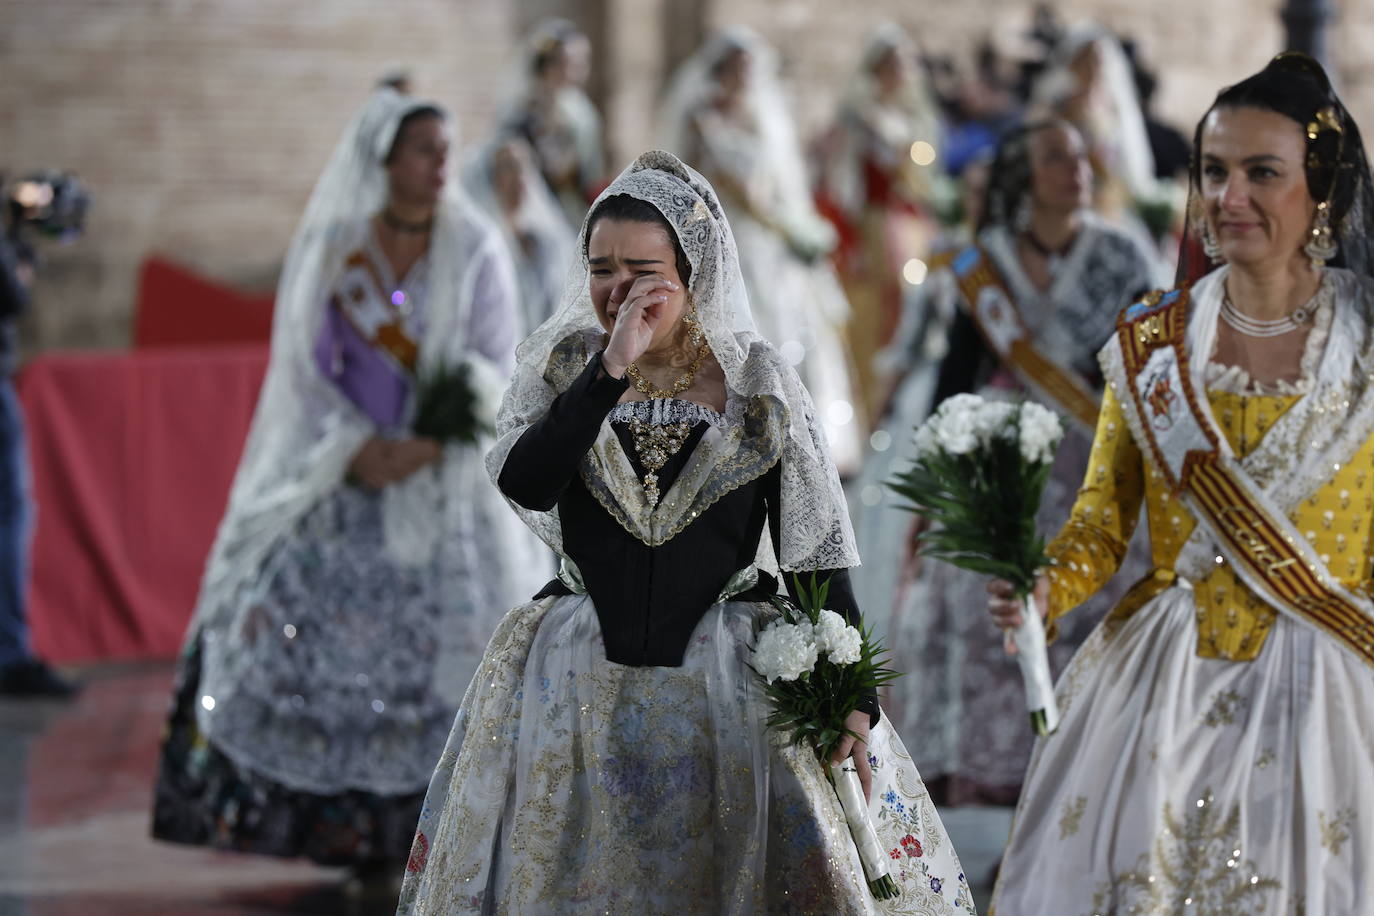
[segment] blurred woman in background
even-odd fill
[[[901,318],[903,295],[910,282],[903,279],[903,267],[912,260],[925,261],[937,230],[933,197],[940,172],[941,121],[913,42],[903,28],[889,23],[877,27],[869,36],[859,63],[843,93],[833,127],[823,141],[820,197],[840,233],[836,261],[851,309],[847,335],[859,399],[856,406],[870,427],[875,421],[889,387],[874,358],[889,342]]]
[[[681,66],[672,79],[660,116],[663,145],[700,170],[717,188],[733,226],[753,312],[761,333],[776,345],[782,358],[797,369],[814,399],[837,465],[843,474],[856,470],[862,452],[863,419],[857,410],[850,365],[842,335],[850,310],[829,258],[837,239],[833,228],[815,209],[805,163],[792,118],[778,81],[776,55],[760,36],[748,29],[734,28],[718,33]]]
[[[413,432],[419,388],[439,370],[467,367],[475,414],[490,410],[511,367],[518,319],[512,270],[499,234],[447,178],[452,129],[444,113],[433,105],[382,88],[373,94],[349,127],[315,188],[290,248],[277,294],[270,367],[180,660],[156,791],[153,830],[158,839],[354,866],[362,878],[395,878],[404,860],[431,768],[501,607],[538,587],[529,540],[482,471],[482,443],[443,442]]]
[[[477,149],[463,168],[463,186],[472,198],[501,229],[514,263],[525,333],[532,332],[557,309],[575,254],[575,233],[567,221],[566,215],[539,173],[527,142],[518,135],[499,135]]]
[[[602,118],[583,88],[590,72],[592,48],[588,37],[574,24],[564,19],[550,19],[539,24],[527,39],[517,58],[517,71],[511,79],[510,94],[498,119],[501,131],[523,136],[532,150],[537,167],[564,210],[571,227],[580,225],[588,206],[605,181],[605,161]]]
[[[1055,462],[1038,518],[1041,529],[1054,529],[1066,518],[1086,464],[1100,386],[1093,355],[1112,334],[1119,311],[1158,282],[1158,267],[1150,252],[1096,216],[1090,208],[1093,180],[1085,143],[1073,125],[1057,120],[1030,124],[1004,137],[992,164],[976,241],[943,261],[926,284],[926,293],[942,304],[932,307],[955,315],[932,401],[893,423],[894,436],[904,442],[929,411],[951,395],[973,391],[998,399],[1033,398],[1064,416],[1069,429]],[[1033,741],[1019,668],[1004,652],[1002,640],[970,611],[984,603],[984,578],[941,562],[915,562],[908,551],[906,574],[915,578],[902,592],[886,630],[896,669],[921,673],[895,682],[886,701],[894,723],[924,737],[912,750],[937,799],[949,804],[1012,804],[1016,800]],[[1108,604],[1105,597],[1070,627],[1063,627],[1049,653],[1056,671],[1064,665]],[[886,519],[885,544],[909,542],[913,519],[890,502],[882,510]],[[1124,575],[1144,573],[1143,555]]]

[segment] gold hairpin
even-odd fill
[[[1327,106],[1315,113],[1313,121],[1309,122],[1307,126],[1307,136],[1309,140],[1316,140],[1320,133],[1324,131],[1333,131],[1339,134],[1343,134],[1343,127],[1334,106]]]

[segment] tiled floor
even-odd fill
[[[155,843],[148,835],[148,819],[158,743],[170,690],[170,664],[82,672],[85,690],[73,703],[0,702],[0,916],[271,916],[275,914],[362,914],[393,912],[392,905],[366,907],[343,893],[342,873],[301,864]]]
[[[391,900],[359,900],[345,893],[342,873],[301,864],[155,843],[148,837],[148,816],[158,743],[170,690],[171,665],[159,664],[82,672],[85,690],[73,703],[0,703],[0,916],[353,916],[394,912]],[[1007,810],[970,808],[942,812],[981,907],[987,899],[984,884],[1000,852],[1010,818]]]

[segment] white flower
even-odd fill
[[[935,439],[941,449],[952,455],[963,455],[974,451],[979,444],[976,418],[985,401],[981,397],[971,394],[960,394],[949,398],[940,404],[933,419]]]
[[[818,623],[814,628],[814,637],[818,649],[826,654],[830,661],[843,665],[857,663],[861,657],[862,636],[858,629],[847,622],[843,616],[831,610],[820,610]]]
[[[953,455],[963,455],[974,451],[979,443],[974,420],[975,414],[970,411],[951,411],[947,413],[942,410],[938,418],[935,434],[939,446],[946,452]]]
[[[506,380],[495,365],[483,358],[470,356],[466,360],[469,373],[469,382],[475,398],[474,413],[478,423],[490,429],[495,429],[498,410],[506,388]]]
[[[819,648],[813,637],[813,629],[810,623],[790,624],[780,619],[768,625],[759,635],[753,651],[753,668],[771,684],[776,680],[792,681],[812,670],[818,657]]]
[[[1029,462],[1047,463],[1053,460],[1054,454],[1064,431],[1058,417],[1055,413],[1034,402],[1026,402],[1021,408],[1019,445],[1022,458]]]
[[[937,407],[937,413],[941,415],[962,414],[971,414],[976,412],[985,402],[981,396],[968,393],[953,395],[944,401]]]
[[[912,441],[915,451],[915,456],[917,460],[928,458],[938,450],[939,445],[935,428],[937,424],[933,418],[924,423],[914,432]]]
[[[974,427],[981,443],[987,443],[998,437],[1015,437],[1015,427],[1009,428],[1008,420],[1012,418],[1016,410],[1016,404],[1003,401],[985,401],[974,414]]]

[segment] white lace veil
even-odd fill
[[[691,265],[689,290],[706,337],[725,375],[728,400],[765,399],[785,411],[785,441],[782,448],[779,557],[783,570],[847,568],[860,562],[841,486],[812,403],[797,374],[755,330],[732,232],[713,189],[702,176],[666,151],[644,153],[603,192],[597,203],[612,195],[627,195],[653,204],[673,229]],[[488,456],[488,470],[497,479],[512,447],[528,427],[544,415],[560,392],[549,363],[556,349],[576,348],[583,363],[603,347],[604,334],[591,304],[586,248],[590,214],[579,238],[580,262],[572,273],[562,309],[518,348],[516,373],[499,413],[497,445]],[[558,511],[540,512],[515,507],[525,520],[556,552],[563,553]]]
[[[746,52],[750,70],[745,102],[762,148],[752,160],[766,167],[767,193],[761,203],[772,211],[769,215],[798,230],[829,234],[829,226],[815,210],[807,167],[789,104],[778,75],[779,64],[776,52],[761,36],[746,27],[734,26],[716,33],[679,67],[671,81],[660,110],[659,138],[666,149],[680,156],[690,155],[692,119],[710,104],[719,91],[715,69],[732,51]],[[757,189],[759,175],[735,176]]]
[[[499,133],[466,154],[461,173],[464,190],[501,231],[514,261],[519,267],[518,279],[526,330],[532,330],[544,322],[559,305],[563,287],[574,259],[576,234],[559,202],[539,173],[526,141],[513,133]],[[524,194],[516,214],[507,214],[498,198],[493,179],[496,154],[509,145],[516,146]],[[522,233],[532,235],[538,246],[533,262],[524,254],[519,237]]]
[[[1111,161],[1106,164],[1120,179],[1134,197],[1149,199],[1157,194],[1153,155],[1130,64],[1119,41],[1110,31],[1095,23],[1083,23],[1072,28],[1055,48],[1045,71],[1035,85],[1032,102],[1035,106],[1052,108],[1076,89],[1071,66],[1073,60],[1083,48],[1096,43],[1101,51],[1101,76],[1104,91],[1092,112],[1094,136],[1092,140],[1109,153]]]
[[[269,366],[223,520],[206,569],[192,633],[237,611],[232,592],[259,571],[266,557],[325,494],[343,484],[351,458],[377,428],[319,369],[312,352],[323,323],[327,293],[343,269],[343,257],[359,243],[367,220],[385,204],[389,184],[383,163],[405,114],[437,105],[384,88],[374,91],[346,129],[316,185],[289,248],[277,290]],[[479,269],[489,266],[498,284],[514,290],[513,274],[497,233],[450,179],[435,214],[430,249],[425,332],[419,352],[420,371],[466,359],[478,370],[478,383],[488,385],[508,368],[491,366],[468,348],[468,324]],[[447,524],[434,510],[433,491],[456,471],[450,454],[440,465],[383,491],[383,515],[389,552],[409,562],[424,562]]]
[[[938,154],[941,143],[941,118],[914,43],[905,29],[894,23],[880,23],[870,32],[859,60],[840,96],[836,120],[840,133],[838,147],[830,158],[825,176],[827,190],[846,213],[856,217],[862,209],[866,194],[863,166],[864,146],[855,135],[856,128],[869,109],[878,104],[879,88],[874,69],[887,53],[894,52],[903,56],[910,71],[909,79],[895,106],[905,117],[907,138],[911,142],[921,140],[931,144]]]

